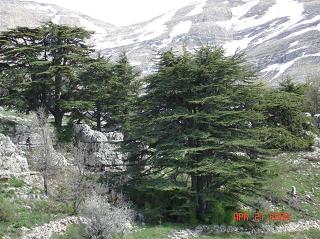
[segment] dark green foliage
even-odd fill
[[[304,98],[304,85],[294,83],[289,79],[287,79],[281,83],[280,87],[276,89],[266,89],[262,100],[258,107],[264,114],[267,118],[267,123],[271,128],[265,130],[266,134],[265,139],[269,148],[288,151],[310,149],[313,143],[313,136],[307,131],[314,131],[314,127],[311,118],[306,116],[302,111]]]
[[[259,101],[259,86],[252,83],[253,73],[244,65],[242,56],[225,57],[221,49],[203,48],[193,55],[186,52],[179,57],[170,52],[164,53],[160,59],[158,72],[150,76],[146,80],[145,95],[140,98],[136,114],[132,120],[132,126],[126,146],[129,153],[129,161],[134,164],[131,168],[132,176],[157,175],[162,178],[173,178],[175,183],[179,183],[182,178],[187,178],[188,185],[184,187],[192,197],[198,220],[207,222],[211,206],[210,202],[216,198],[221,198],[227,203],[236,205],[239,195],[244,193],[253,194],[259,187],[263,172],[263,161],[257,156],[266,152],[264,142],[261,141],[259,133],[265,119],[262,113],[255,109]]]
[[[78,87],[78,81],[75,74],[80,67],[90,61],[89,55],[91,51],[89,47],[85,44],[85,40],[89,38],[91,33],[81,28],[57,25],[52,23],[48,23],[36,28],[18,27],[12,30],[5,31],[0,34],[0,53],[1,59],[0,63],[1,67],[0,72],[2,74],[1,81],[1,85],[3,88],[1,96],[1,104],[6,105],[24,112],[28,112],[43,107],[54,116],[56,126],[60,127],[62,124],[62,119],[66,111],[62,105],[62,101],[66,106],[72,96],[77,93]]]
[[[312,127],[301,111],[303,86],[295,85],[289,80],[283,83],[279,89],[268,89],[254,82],[255,76],[244,63],[243,56],[225,57],[222,49],[203,47],[194,54],[186,52],[179,56],[170,51],[163,53],[159,60],[157,72],[145,78],[144,95],[139,98],[136,104],[135,113],[131,119],[128,137],[123,147],[128,154],[128,173],[133,179],[129,187],[136,189],[129,194],[139,207],[148,209],[146,214],[153,218],[161,218],[173,221],[186,221],[196,215],[196,219],[205,223],[230,223],[232,211],[236,209],[242,196],[258,194],[265,177],[265,156],[285,150],[307,149],[312,145],[312,137],[306,132]],[[144,206],[139,203],[143,197]],[[163,182],[169,182],[164,188]],[[175,205],[173,210],[169,205]]]
[[[80,79],[83,86],[80,94],[82,100],[91,99],[87,103],[86,107],[82,102],[80,110],[76,106],[77,112],[88,112],[82,118],[88,118],[94,121],[96,125],[96,129],[100,131],[103,129],[106,130],[118,130],[125,127],[130,110],[130,106],[138,92],[138,85],[134,81],[137,74],[129,63],[125,54],[121,54],[117,62],[112,63],[107,60],[100,58],[85,68],[80,75]]]
[[[306,112],[310,112],[312,115],[319,114],[320,112],[320,80],[319,76],[315,75],[316,76],[309,77],[306,82],[306,85],[304,95],[304,108]]]
[[[148,179],[136,182],[136,186],[128,188],[128,191],[131,197],[131,199],[135,201],[135,204],[141,212],[145,215],[147,222],[152,223],[160,223],[168,220],[178,222],[185,222],[192,223],[196,222],[195,207],[192,201],[192,196],[189,190],[181,183],[178,184],[167,179]]]

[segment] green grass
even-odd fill
[[[24,181],[16,178],[14,177],[13,177],[9,179],[8,182],[9,186],[17,188],[20,188],[24,186],[25,185],[26,185]]]
[[[277,176],[271,178],[265,183],[265,188],[271,191],[271,197],[278,199],[280,202],[280,209],[281,207],[285,210],[290,211],[293,217],[292,220],[306,219],[311,220],[320,218],[320,207],[303,200],[307,194],[312,196],[315,204],[320,204],[320,190],[319,192],[320,184],[320,168],[314,168],[309,160],[303,159],[303,164],[293,164],[292,161],[293,160],[301,159],[300,155],[295,153],[294,153],[280,155],[273,163],[273,167],[277,170]],[[298,211],[291,208],[285,203],[282,201],[288,201],[291,197],[289,194],[292,186],[295,186],[297,190],[297,195],[300,202],[298,206],[301,208],[302,212],[298,212]],[[316,189],[313,194],[312,188]],[[302,204],[301,201],[305,201]]]
[[[124,239],[134,239],[143,238],[147,239],[158,238],[168,238],[168,235],[172,232],[188,227],[180,224],[171,224],[167,223],[169,224],[164,224],[160,226],[159,225],[153,226],[148,226],[143,228],[139,228],[135,231],[137,232],[130,233],[124,236]]]
[[[70,212],[70,209],[67,205],[48,200],[24,200],[15,198],[14,191],[9,191],[11,192],[0,190],[0,239],[5,235],[9,235],[13,238],[19,238],[19,232],[21,227],[31,228],[35,226],[50,222],[50,221],[67,216]],[[1,188],[3,189],[6,187],[14,185],[20,187],[22,182],[14,180],[9,183],[1,183]]]

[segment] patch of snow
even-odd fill
[[[294,28],[292,27],[296,27],[300,25],[308,24],[313,23],[319,20],[320,20],[320,15],[318,15],[314,17],[313,18],[301,21],[296,24],[295,24],[288,28],[288,30]]]
[[[56,24],[59,24],[60,23],[61,15],[56,14],[52,20],[51,21]]]
[[[189,21],[183,21],[174,26],[172,30],[169,34],[169,38],[167,39],[162,40],[162,42],[158,47],[157,45],[158,49],[166,48],[165,47],[167,46],[172,42],[173,38],[179,35],[181,35],[189,32],[190,29],[192,25],[192,21],[188,20]]]
[[[115,39],[111,42],[107,42],[103,39],[99,40],[97,44],[96,44],[100,49],[111,48],[119,47],[129,45],[146,41],[154,39],[160,36],[166,32],[167,31],[167,27],[166,23],[172,19],[178,9],[171,11],[164,14],[156,18],[151,22],[147,25],[141,29],[131,32],[139,37],[123,39],[123,37],[119,36],[119,38]]]
[[[193,16],[198,15],[202,13],[205,6],[207,2],[207,0],[204,1],[199,3],[198,3],[193,10],[189,12],[186,16]]]
[[[188,33],[192,25],[192,21],[188,21],[190,20],[186,21],[183,21],[174,26],[174,27],[170,33],[169,35],[171,39],[172,39],[177,36],[183,34]]]
[[[232,17],[230,20],[224,21],[220,21],[216,22],[216,24],[224,28],[229,29],[233,27],[239,27],[239,25],[242,25],[242,20],[239,19],[251,10],[250,9],[259,3],[259,0],[255,0],[249,1],[247,0],[247,2],[245,4],[232,8],[231,7]]]
[[[289,50],[287,53],[288,54],[292,52],[293,52],[303,49],[309,48],[309,46],[303,46],[301,47]]]
[[[44,11],[48,13],[50,13],[50,15],[52,15],[56,13],[56,9],[55,9],[51,6],[45,5],[45,6],[40,4],[36,4],[32,3],[32,4],[29,5],[29,4],[25,6],[26,8],[39,11]]]
[[[251,17],[243,19],[241,19],[241,21],[238,25],[237,30],[243,30],[251,27],[255,27],[269,22],[273,20],[278,18],[289,17],[289,21],[286,22],[284,27],[288,27],[295,24],[303,19],[304,5],[295,0],[276,0],[276,3],[272,5],[264,15],[260,18]],[[290,11],[287,10],[290,9]]]
[[[167,29],[166,23],[172,19],[175,14],[176,10],[175,10],[167,13],[154,20],[145,27],[142,29],[138,31],[141,32],[141,35],[137,38],[139,42],[153,39],[158,37],[162,35]]]
[[[242,50],[246,49],[251,41],[256,37],[247,37],[247,36],[239,40],[235,40],[227,42],[223,45],[224,49],[225,49],[226,55],[231,55],[235,53],[237,49]]]
[[[249,38],[241,40],[235,40],[224,45],[233,45],[233,49],[242,48],[246,47],[254,38],[259,39],[254,43],[257,45],[277,36],[290,27],[298,23],[303,19],[304,5],[296,0],[277,0],[268,10],[262,17],[258,18],[254,16],[246,18],[241,18],[247,13],[251,11],[249,10],[260,2],[257,0],[247,0],[245,4],[231,9],[232,13],[232,18],[229,20],[216,22],[216,24],[222,27],[227,29],[232,28],[237,31],[240,31],[265,24],[276,19],[279,19],[285,17],[289,19],[282,24],[276,25],[274,22],[269,28],[270,30],[263,31],[254,37]],[[260,35],[268,33],[265,37],[259,37]]]
[[[98,34],[100,34],[105,33],[105,29],[103,29],[103,28],[96,25],[92,22],[84,18],[76,16],[76,15],[73,16],[79,18],[81,26],[82,26],[88,30],[91,30]]]
[[[299,3],[298,1],[294,0],[289,0],[285,1],[281,0],[277,0],[276,2],[268,11],[264,16],[262,22],[259,22],[262,24],[276,18],[287,17],[290,19],[283,23],[272,29],[272,33],[263,38],[259,39],[256,43],[257,45],[277,36],[283,32],[303,19],[304,7],[303,3]],[[287,10],[290,9],[290,11]]]
[[[263,72],[267,72],[265,75],[270,72],[272,72],[277,71],[280,66],[279,64],[272,64],[274,65],[269,65],[269,66],[262,70],[260,71]]]
[[[130,65],[133,66],[137,66],[143,64],[141,62],[137,61],[134,61],[130,62]]]
[[[294,41],[296,42],[290,43],[289,48],[293,47],[299,44],[299,41]]]

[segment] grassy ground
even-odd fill
[[[310,230],[301,232],[280,234],[274,234],[255,236],[250,235],[230,234],[205,235],[197,237],[199,239],[320,239],[320,230]],[[181,225],[169,224],[158,226],[148,226],[143,228],[139,228],[134,232],[126,235],[121,239],[168,239],[168,235],[177,230],[185,228]],[[83,234],[83,227],[77,225],[73,225],[69,227],[67,232],[63,235],[57,235],[52,239],[85,239],[85,237],[80,235]]]
[[[20,227],[25,227],[29,228],[46,223],[56,219],[61,218],[66,216],[70,210],[64,204],[60,204],[49,200],[36,200],[18,199],[15,194],[16,190],[22,189],[25,185],[21,180],[13,179],[6,182],[0,182],[0,238],[4,237],[5,235],[10,236],[12,239],[19,238]],[[33,193],[37,191],[37,189],[32,189]]]

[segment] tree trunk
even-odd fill
[[[209,185],[210,180],[208,176],[191,176],[192,185],[192,189],[196,192],[195,193],[196,215],[198,220],[201,222],[204,222],[205,220],[206,213],[207,213],[209,209],[209,205],[205,198],[206,194],[206,191]]]
[[[60,110],[58,110],[58,111],[54,113],[54,123],[57,128],[60,128],[62,126],[62,122],[64,114],[64,112]]]
[[[61,108],[60,105],[62,90],[62,77],[60,73],[56,73],[58,74],[55,77],[55,85],[54,102],[54,110],[55,126],[59,128],[62,126],[62,120],[64,113]]]
[[[43,176],[43,177],[44,182],[43,180],[44,191],[45,195],[48,196],[48,181],[47,172],[45,172]]]
[[[95,103],[96,107],[96,130],[101,132],[101,103],[100,101],[96,101]]]

